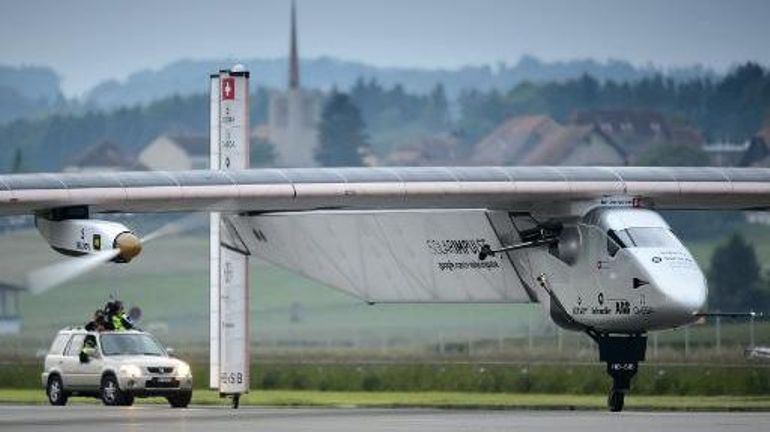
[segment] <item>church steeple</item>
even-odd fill
[[[291,32],[289,68],[289,89],[298,89],[300,85],[299,76],[299,65],[296,30],[296,9],[295,2],[292,0],[291,15]]]

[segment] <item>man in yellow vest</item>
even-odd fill
[[[130,320],[124,312],[123,305],[118,299],[116,301],[108,303],[107,310],[108,308],[108,317],[113,331],[123,331],[132,329],[133,325]]]

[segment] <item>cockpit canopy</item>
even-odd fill
[[[607,245],[608,252],[610,256],[615,256],[620,249],[636,247],[645,248],[651,247],[658,248],[679,248],[683,246],[669,228],[657,227],[630,227],[622,230],[613,230],[611,229],[607,231],[608,240]]]
[[[594,210],[586,216],[585,221],[607,236],[607,251],[610,256],[615,256],[619,250],[627,248],[681,248],[682,244],[671,231],[668,225],[659,214],[649,210],[630,208],[604,208]]]

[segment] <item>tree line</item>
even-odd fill
[[[706,77],[677,80],[659,75],[626,82],[600,81],[588,74],[576,79],[537,84],[528,82],[522,83],[505,92],[495,90],[484,92],[473,90],[462,93],[458,99],[461,115],[457,128],[463,132],[469,142],[474,142],[509,117],[530,114],[545,114],[559,121],[567,121],[575,111],[599,109],[639,109],[656,111],[667,115],[671,118],[697,127],[707,140],[725,140],[744,142],[756,133],[770,113],[770,73],[757,63],[746,63],[721,78]]]
[[[541,114],[566,122],[576,111],[596,109],[643,109],[661,112],[673,120],[695,126],[703,132],[707,140],[743,141],[755,134],[770,113],[770,73],[758,64],[746,63],[721,78],[706,77],[677,80],[660,75],[627,82],[601,81],[588,75],[575,79],[537,83],[523,82],[506,91],[463,91],[455,101],[449,99],[443,86],[438,84],[426,94],[409,93],[400,85],[387,87],[374,80],[359,79],[347,92],[333,91],[332,94],[345,94],[360,115],[362,131],[371,150],[381,155],[435,133],[450,133],[461,138],[468,148],[506,119],[518,115]],[[168,97],[150,104],[105,111],[49,115],[41,118],[19,120],[0,126],[0,171],[7,172],[15,165],[17,151],[21,153],[26,170],[58,170],[88,147],[110,139],[134,154],[157,136],[166,133],[206,133],[208,126],[208,96],[200,95]],[[252,125],[266,123],[269,93],[266,88],[258,88],[251,98]],[[332,98],[327,94],[324,107],[332,106]]]

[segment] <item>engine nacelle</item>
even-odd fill
[[[569,265],[573,265],[577,260],[581,252],[581,246],[582,240],[580,230],[574,225],[572,226],[565,226],[562,230],[559,236],[557,245],[558,257],[563,261]]]
[[[84,218],[61,218],[49,213],[35,215],[35,224],[39,232],[50,246],[59,253],[70,256],[78,256],[89,255],[113,249],[120,249],[120,254],[112,261],[124,263],[128,262],[141,252],[141,243],[137,236],[128,228],[120,223]]]

